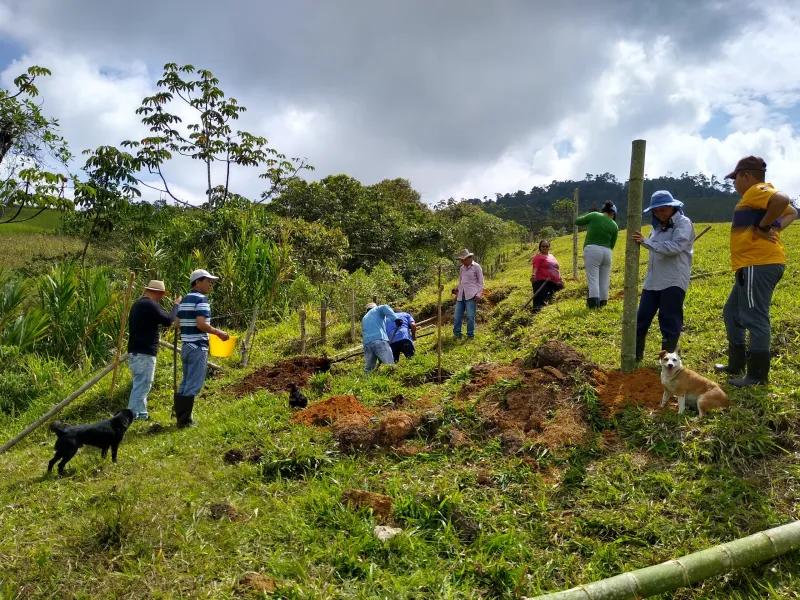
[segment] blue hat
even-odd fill
[[[643,213],[647,213],[653,209],[666,206],[674,207],[680,209],[684,208],[684,203],[674,198],[670,192],[663,190],[657,191],[651,196],[650,206],[643,211]]]
[[[611,207],[609,207],[609,211],[610,210],[616,214],[618,211],[616,205],[612,203]],[[606,210],[604,206],[602,210]]]

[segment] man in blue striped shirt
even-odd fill
[[[229,335],[224,331],[215,328],[210,324],[211,313],[207,295],[211,289],[213,281],[220,279],[202,268],[192,272],[190,276],[191,291],[184,296],[178,308],[177,316],[180,322],[182,346],[181,351],[183,378],[174,399],[174,409],[178,428],[195,425],[192,415],[195,396],[201,391],[205,381],[209,347],[209,334],[214,334],[224,341],[229,340]]]

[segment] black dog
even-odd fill
[[[297,409],[301,409],[306,407],[308,403],[307,399],[303,393],[299,390],[296,384],[292,382],[289,387],[290,387],[289,403],[290,407]]]
[[[58,467],[59,474],[63,475],[65,466],[74,456],[80,447],[87,445],[98,447],[102,450],[102,457],[106,457],[109,447],[112,452],[112,461],[117,463],[117,451],[126,431],[134,420],[135,416],[131,410],[126,408],[115,414],[111,419],[92,424],[73,426],[65,426],[59,421],[52,421],[50,428],[57,436],[55,444],[55,455],[49,462],[47,472],[51,472],[56,462],[61,461]]]

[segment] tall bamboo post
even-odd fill
[[[321,303],[320,314],[320,330],[321,344],[324,348],[327,342],[327,302],[324,298]]]
[[[578,275],[578,226],[573,223],[573,279],[577,281]],[[575,220],[577,220],[579,213],[579,188],[574,188],[573,195],[574,211],[573,215]]]
[[[356,317],[355,306],[356,294],[355,290],[351,290],[351,328],[350,335],[351,343],[355,343],[356,337]]]
[[[528,600],[631,600],[663,594],[731,571],[771,560],[784,554],[800,549],[800,520],[790,523],[656,565],[633,571],[564,591],[537,596]]]
[[[643,186],[646,146],[646,140],[633,140],[632,145],[632,151],[629,184],[628,209],[626,228],[626,234],[623,317],[622,322],[622,339],[621,368],[623,372],[628,373],[635,369],[636,323],[636,316],[638,300],[640,246],[633,241],[631,236],[641,229]]]
[[[252,337],[253,337],[259,313],[259,307],[257,304],[254,309],[245,339],[243,345],[242,352],[241,365],[243,368],[247,366]]]
[[[124,302],[124,306],[120,324],[113,369],[110,391],[110,396],[113,396],[115,389],[119,363],[124,336],[126,323],[135,276],[135,272],[129,272],[128,284]]]
[[[299,313],[300,323],[300,334],[301,348],[300,350],[301,354],[305,354],[306,350],[306,313],[305,309],[301,309]]]
[[[441,372],[441,335],[442,313],[441,304],[442,306],[442,294],[443,290],[442,281],[442,266],[440,261],[438,268],[438,289],[437,312],[437,380],[440,385],[442,381]]]
[[[177,318],[173,326],[174,332],[173,362],[173,393],[176,394],[178,393],[177,373],[177,365],[178,347],[180,328],[180,322]]]

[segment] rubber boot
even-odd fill
[[[643,361],[646,341],[646,336],[636,337],[636,343],[635,358],[637,363],[641,362]]]
[[[744,378],[728,379],[729,384],[739,388],[747,387],[755,385],[763,385],[768,383],[768,375],[770,368],[771,357],[769,352],[751,352],[747,358],[747,372]]]
[[[178,417],[179,412],[179,407],[181,406],[183,397],[181,394],[175,393],[173,397],[173,401],[172,416]]]
[[[192,418],[192,414],[195,396],[181,396],[181,401],[180,412],[176,412],[177,427],[182,428],[196,425]]]
[[[599,308],[599,299],[590,297],[587,300],[587,307],[590,309],[595,309]]]
[[[608,301],[606,300],[599,300],[598,303],[598,307],[600,307],[601,308],[606,306]]]
[[[679,339],[679,336],[674,337],[662,338],[662,344],[661,346],[662,350],[666,350],[667,352],[672,353],[676,351]]]
[[[746,345],[729,344],[728,355],[728,364],[715,364],[715,370],[719,372],[724,372],[733,375],[740,375],[745,369],[747,360]]]

